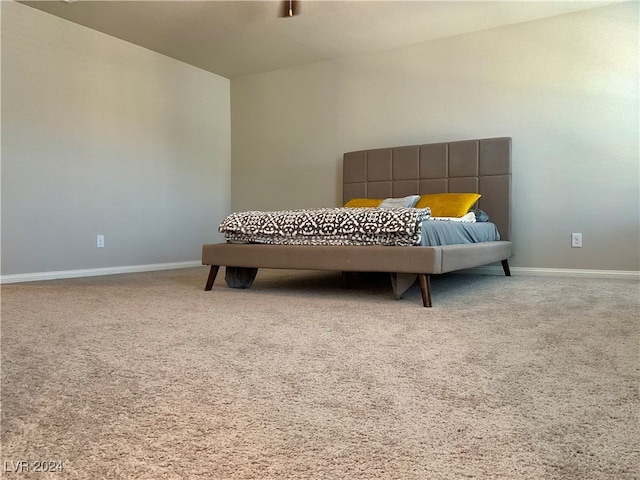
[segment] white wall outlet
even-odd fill
[[[97,248],[104,248],[105,244],[104,235],[97,235],[97,240],[96,244]]]
[[[572,233],[571,236],[571,247],[574,248],[578,248],[582,247],[582,234],[580,233]]]

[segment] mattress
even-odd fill
[[[476,243],[500,240],[500,236],[497,228],[495,224],[490,222],[463,222],[447,221],[427,220],[422,222],[421,233],[421,246],[437,246]]]
[[[292,245],[334,245],[441,246],[496,241],[500,239],[496,225],[490,222],[435,220],[430,218],[428,209],[399,208],[389,209],[367,208],[327,208],[325,209],[295,210],[268,212],[253,211],[234,213],[228,216],[220,226],[219,230],[224,233],[227,241],[238,243],[254,243]],[[476,215],[470,214],[475,221]]]

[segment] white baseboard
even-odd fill
[[[133,273],[198,267],[202,265],[201,260],[194,261],[141,265],[75,270],[60,271],[7,275],[0,276],[0,284],[5,284],[73,278],[129,273]],[[536,268],[528,267],[510,267],[510,271],[513,276],[533,276],[550,277],[554,276],[563,277],[602,278],[640,280],[640,272],[636,271],[602,270],[569,269]],[[494,275],[505,275],[501,266],[483,266],[457,272],[459,273]]]
[[[566,277],[583,278],[602,278],[617,279],[640,280],[640,271],[601,270],[571,269],[539,268],[527,267],[510,267],[511,275],[516,276]],[[505,275],[501,266],[483,266],[467,270],[461,271],[461,273],[496,275]]]
[[[6,275],[0,276],[0,284],[19,283],[26,282],[73,278],[119,274],[144,272],[176,269],[197,267],[203,265],[199,259],[198,261],[192,261],[168,263],[127,266],[89,269],[43,272],[22,274]]]

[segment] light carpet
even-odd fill
[[[1,465],[3,478],[136,479],[310,479],[581,479],[640,479],[639,379],[640,375],[640,288],[635,280],[448,275],[432,278],[434,308],[422,308],[419,289],[414,286],[402,300],[394,300],[387,275],[357,275],[354,289],[342,290],[340,273],[261,270],[251,290],[226,289],[222,271],[211,293],[203,291],[208,269],[201,268],[11,285],[2,286],[2,384]],[[37,461],[63,462],[50,473],[33,472]]]

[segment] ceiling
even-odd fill
[[[612,1],[507,1],[423,1],[380,0],[368,1],[300,0],[301,15],[290,18],[279,18],[281,3],[273,0],[199,1],[138,1],[90,0],[68,1],[47,0],[19,2],[65,19],[152,50],[230,79],[346,56],[387,50],[440,38],[607,5]]]

